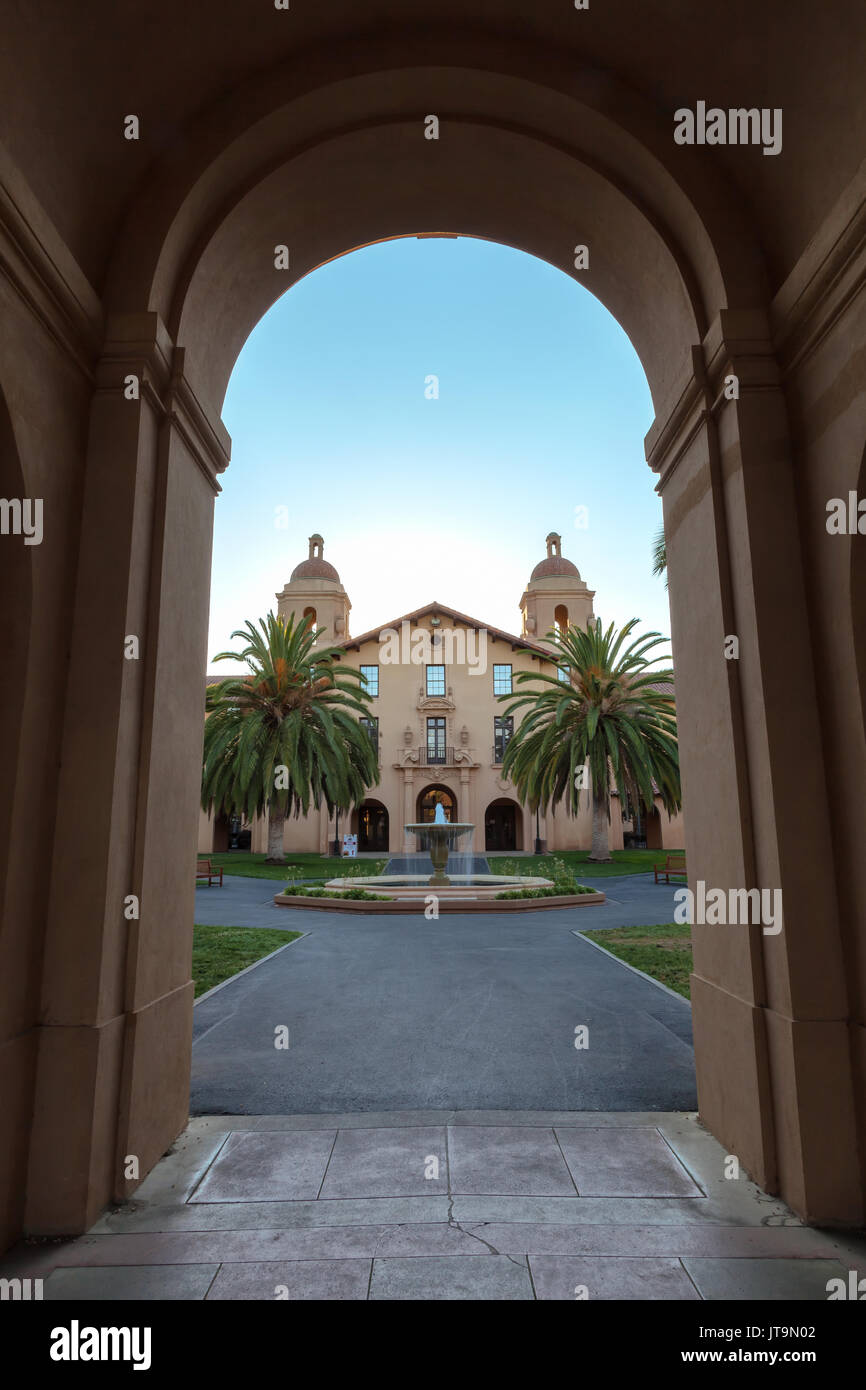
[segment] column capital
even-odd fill
[[[656,489],[660,494],[697,433],[708,421],[745,394],[780,389],[781,374],[771,339],[769,323],[763,310],[723,310],[718,314],[701,342],[691,347],[690,360],[675,390],[658,412],[645,440],[645,449],[648,465],[660,476]],[[730,379],[736,378],[735,388]]]
[[[225,470],[230,460],[231,440],[220,417],[204,405],[186,373],[186,349],[175,345],[158,314],[150,311],[144,313],[115,315],[108,322],[103,350],[96,370],[97,394],[124,393],[128,376],[133,375],[139,379],[140,398],[146,400],[159,418],[177,430],[196,463],[208,478],[215,492],[220,491],[216,476]]]

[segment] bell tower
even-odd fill
[[[309,538],[309,556],[295,567],[288,582],[276,596],[278,603],[277,614],[283,618],[294,612],[296,622],[305,616],[310,619],[312,626],[324,629],[319,641],[322,646],[345,642],[349,636],[349,615],[351,604],[335,567],[323,559],[324,540],[320,534],[316,533]]]
[[[522,618],[522,636],[548,646],[547,632],[556,627],[563,629],[570,626],[585,628],[590,617],[594,617],[592,603],[595,592],[588,589],[575,565],[563,556],[561,537],[558,533],[551,532],[546,539],[547,555],[534,568],[520,602]]]

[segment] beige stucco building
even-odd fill
[[[287,851],[327,853],[344,833],[358,835],[358,853],[410,853],[417,847],[405,824],[432,818],[440,801],[449,820],[471,822],[475,828],[470,848],[477,853],[533,852],[538,840],[548,851],[591,848],[592,813],[589,789],[582,794],[579,813],[572,817],[563,806],[538,816],[520,803],[513,786],[502,774],[503,753],[522,711],[510,716],[500,695],[519,694],[518,672],[555,674],[548,632],[569,625],[584,626],[593,613],[593,595],[574,564],[561,553],[561,536],[552,532],[546,539],[547,555],[535,566],[519,601],[521,635],[506,632],[435,601],[357,636],[350,636],[350,599],[336,568],[323,557],[324,541],[318,533],[309,539],[309,553],[277,596],[279,616],[307,617],[320,631],[319,643],[342,646],[346,662],[361,670],[372,698],[368,727],[378,749],[380,779],[360,806],[336,818],[323,807],[307,816],[287,819],[283,842]],[[654,811],[639,822],[623,817],[619,796],[611,797],[609,844],[615,850],[636,842],[655,849],[680,849],[684,847],[682,815],[669,817],[658,798]],[[226,850],[231,839],[228,820],[201,813],[199,852]],[[267,824],[263,817],[249,827],[251,850],[266,852]]]

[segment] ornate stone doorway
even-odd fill
[[[417,801],[417,822],[434,822],[437,807],[440,803],[449,822],[454,822],[458,821],[456,796],[449,788],[439,785],[430,785],[419,794]]]

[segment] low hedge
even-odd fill
[[[376,894],[360,888],[354,888],[344,891],[288,885],[283,890],[284,896],[314,897],[318,898],[364,900],[391,901],[386,895]]]
[[[582,894],[593,894],[599,890],[577,884],[567,887],[532,888],[519,890],[508,890],[495,894],[496,899],[522,899],[552,897],[574,896]]]

